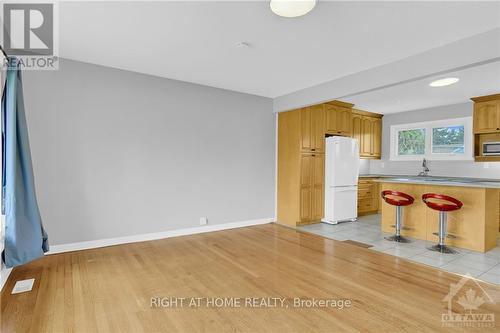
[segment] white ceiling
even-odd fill
[[[496,94],[500,92],[500,61],[488,64],[482,65],[459,71],[446,73],[445,75],[441,75],[398,85],[392,87],[352,96],[343,100],[356,104],[356,108],[383,114],[394,113],[427,108],[443,105],[457,104],[469,101],[471,97],[482,96],[492,94]],[[446,77],[456,77],[461,80],[457,83],[449,86],[432,88],[428,85],[431,81]]]
[[[496,2],[355,2],[320,1],[311,13],[301,18],[289,19],[279,17],[270,12],[268,1],[234,2],[225,1],[211,2],[64,2],[60,4],[60,57],[128,70],[274,98],[289,93],[364,70],[396,61],[500,26],[500,4]],[[234,45],[241,41],[249,42],[250,48],[238,48]],[[377,105],[374,98],[367,97],[366,105]]]

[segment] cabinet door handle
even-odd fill
[[[311,149],[311,151],[315,151],[317,149]]]
[[[313,154],[310,156],[314,157],[317,155]]]

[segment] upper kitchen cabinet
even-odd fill
[[[361,147],[361,143],[363,139],[363,132],[364,134],[363,125],[363,116],[354,112],[353,111],[352,118],[352,137],[357,140],[360,147],[360,157],[364,157],[362,155]]]
[[[371,144],[372,144],[372,148],[371,153],[373,158],[378,159],[382,158],[381,157],[381,149],[382,127],[382,119],[380,118],[376,118],[374,117],[372,121],[372,132],[373,138]]]
[[[494,95],[472,98],[474,102],[474,115],[473,119],[474,125],[474,132],[475,134],[500,132],[500,94],[496,94],[498,95]]]
[[[359,145],[360,157],[370,158],[373,154],[373,143],[374,139],[373,134],[373,127],[372,118],[364,116],[362,118],[362,128],[361,126],[362,132],[361,141],[359,141]]]
[[[360,157],[366,159],[380,159],[381,157],[382,115],[359,110],[353,109],[352,114],[352,137],[358,140],[359,145]]]
[[[351,136],[352,134],[352,110],[353,104],[343,102],[339,101],[331,101],[333,102],[324,103],[325,112],[326,116],[326,127],[325,132],[330,135]]]
[[[325,121],[325,111],[323,105],[316,105],[308,107],[300,109],[300,136],[301,152],[324,152]]]
[[[500,94],[494,94],[496,95],[491,95],[472,98],[474,102],[473,120],[474,142],[474,158],[476,162],[500,162],[500,156],[496,154],[486,154],[483,147],[489,143],[493,143],[500,142]]]

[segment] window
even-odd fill
[[[465,154],[464,128],[463,124],[458,126],[454,126],[442,127],[433,128],[432,137],[432,154],[448,154],[452,153],[459,154]]]
[[[398,131],[398,155],[412,156],[425,154],[425,136],[426,132],[425,128],[421,128],[417,129],[413,129],[403,130]]]
[[[391,160],[420,160],[424,158],[431,160],[472,160],[472,117],[451,119],[411,124],[397,125],[391,126]]]

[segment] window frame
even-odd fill
[[[468,161],[473,160],[472,117],[464,117],[462,118],[456,118],[433,121],[420,122],[416,123],[394,125],[390,126],[390,161],[412,161],[421,160],[424,158],[428,160],[457,160]],[[450,127],[455,126],[464,126],[464,154],[450,153],[432,153],[433,128]],[[411,130],[414,129],[425,129],[425,153],[421,155],[398,155],[399,148],[398,133],[405,130]]]

